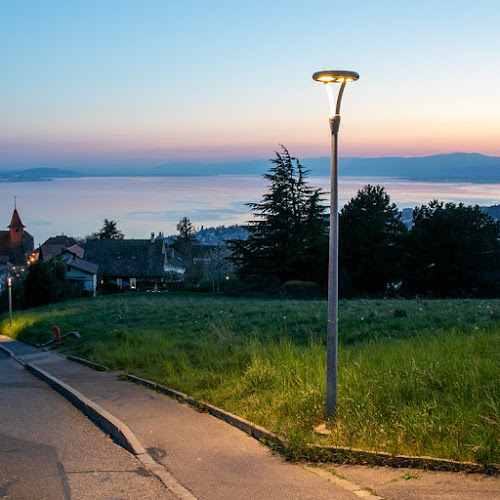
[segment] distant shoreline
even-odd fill
[[[201,178],[205,177],[214,178],[241,177],[239,178],[252,177],[260,177],[262,174],[252,174],[248,173],[236,174],[153,174],[129,174],[125,173],[113,174],[109,173],[98,175],[93,173],[91,174],[82,174],[78,176],[61,176],[48,178],[30,177],[14,177],[10,178],[0,177],[0,183],[4,184],[11,183],[50,182],[56,180],[86,178],[84,179],[93,178],[99,179],[106,178]],[[346,178],[365,178],[373,181],[380,178],[381,182],[385,179],[390,179],[394,181],[419,182],[438,184],[448,184],[452,183],[457,184],[500,184],[500,179],[469,177],[451,177],[447,178],[425,177],[395,176],[371,174],[355,175],[339,172],[339,179]],[[329,177],[329,175],[312,173],[309,178],[324,178]]]
[[[341,157],[339,161],[339,176],[344,177],[391,178],[414,182],[492,184],[500,184],[500,157],[489,156],[473,153],[452,153],[421,157],[393,157],[375,158]],[[110,166],[104,162],[101,167],[76,165],[72,168],[78,169],[40,167],[14,171],[6,169],[0,172],[0,182],[34,182],[65,178],[93,177],[97,178],[108,177],[214,177],[227,176],[238,177],[261,176],[269,171],[271,165],[269,160],[252,160],[248,161],[210,163],[196,162],[176,162],[164,163],[157,166],[148,166],[137,163],[133,166],[125,161],[123,165]],[[330,175],[330,159],[326,157],[300,159],[300,162],[309,173],[309,177],[325,177]]]

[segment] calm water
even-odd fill
[[[83,236],[99,230],[104,218],[115,220],[127,238],[148,238],[152,233],[176,234],[176,223],[184,216],[189,217],[196,227],[203,226],[231,225],[248,221],[251,216],[245,203],[259,201],[266,190],[266,182],[259,177],[229,177],[125,177],[58,179],[48,182],[12,183],[0,183],[0,227],[6,227],[10,222],[15,195],[21,219],[38,244],[50,237],[62,233],[74,236]],[[464,202],[469,204],[491,205],[500,203],[500,184],[441,183],[413,182],[394,179],[347,178],[340,178],[339,190],[340,204],[346,203],[358,190],[368,183],[383,185],[399,208],[412,207],[425,203],[435,198],[444,201]],[[329,190],[329,179],[325,177],[311,177],[308,182],[313,186]]]

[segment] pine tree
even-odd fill
[[[183,217],[179,222],[176,227],[180,234],[177,236],[173,245],[176,251],[180,253],[184,259],[186,264],[192,264],[194,256],[195,256],[198,243],[196,237],[196,232],[194,226],[188,217]]]
[[[122,231],[118,230],[116,221],[104,219],[103,223],[103,227],[101,229],[98,234],[99,239],[123,239],[124,235]]]
[[[282,153],[277,152],[268,173],[263,176],[269,183],[269,191],[264,195],[261,203],[247,203],[256,218],[247,225],[249,236],[245,241],[232,241],[233,259],[237,266],[237,273],[241,278],[254,274],[264,276],[276,276],[283,282],[289,280],[309,280],[326,281],[327,220],[325,214],[325,207],[321,205],[322,190],[313,190],[307,185],[306,178],[309,172],[302,166],[297,158],[291,156],[288,150],[282,146]]]

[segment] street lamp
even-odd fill
[[[12,279],[10,276],[9,278],[7,278],[8,290],[8,294],[9,312],[9,325],[11,328],[12,324]]]
[[[338,212],[338,135],[340,124],[340,108],[342,96],[347,82],[354,81],[359,78],[358,73],[352,71],[336,70],[314,72],[312,77],[316,81],[324,83],[329,98],[330,110],[329,120],[331,133],[331,179],[330,202],[329,252],[328,287],[327,352],[326,406],[325,421],[327,428],[329,421],[335,417],[337,412],[337,379],[338,337]],[[336,103],[330,83],[341,83]]]

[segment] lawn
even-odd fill
[[[233,412],[288,438],[292,448],[291,455],[298,456],[305,443],[333,444],[400,454],[423,455],[483,463],[500,463],[500,300],[353,300],[340,302],[339,325],[339,412],[331,437],[317,437],[311,430],[323,420],[325,383],[326,301],[314,301],[241,299],[199,294],[183,295],[128,294],[73,301],[15,313],[11,328],[5,315],[1,319],[0,332],[30,343],[40,343],[52,337],[50,326],[57,324],[63,333],[76,330],[83,335],[82,340],[70,340],[61,349],[66,352],[147,378]]]

